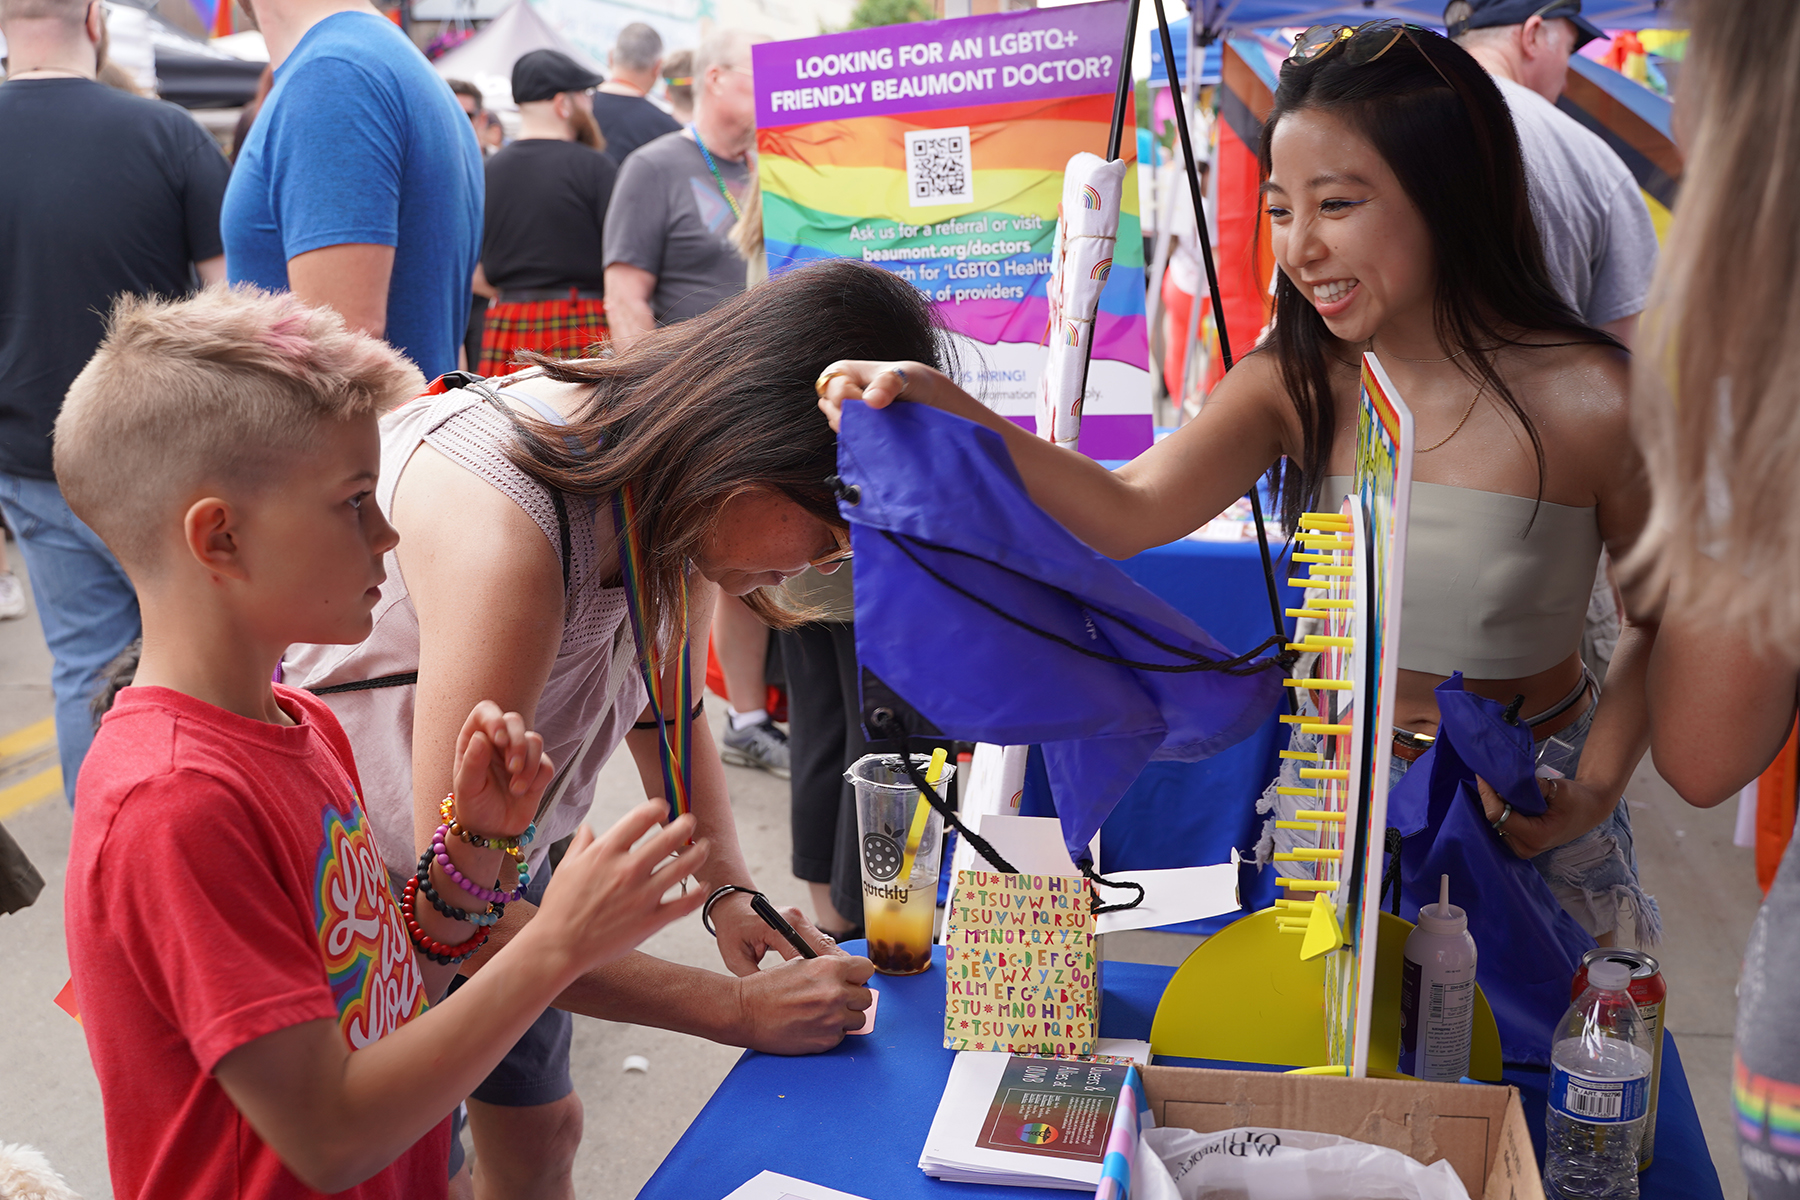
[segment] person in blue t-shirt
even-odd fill
[[[275,80],[234,168],[221,217],[229,280],[275,290],[290,290],[307,304],[332,306],[355,328],[385,339],[413,360],[428,378],[457,369],[481,240],[484,186],[481,155],[470,123],[453,93],[401,31],[363,0],[254,0],[255,16],[268,44]]]

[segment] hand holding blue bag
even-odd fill
[[[1500,704],[1464,690],[1460,672],[1435,689],[1441,721],[1436,742],[1390,791],[1388,821],[1400,834],[1400,916],[1416,922],[1420,905],[1437,903],[1439,876],[1449,874],[1468,911],[1469,929],[1480,951],[1476,978],[1494,1013],[1506,1062],[1547,1064],[1554,1030],[1568,1004],[1569,985],[1584,953],[1597,943],[1561,906],[1538,871],[1506,846],[1487,821],[1477,789],[1478,776],[1522,814],[1541,815],[1547,806],[1536,780],[1532,733]]]

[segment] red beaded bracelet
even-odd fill
[[[484,945],[491,927],[483,926],[466,942],[455,945],[447,945],[429,936],[418,923],[415,913],[417,878],[408,878],[403,890],[401,909],[413,945],[434,962],[444,965],[456,965],[470,957]]]

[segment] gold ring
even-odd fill
[[[849,374],[846,368],[833,366],[826,369],[815,381],[815,391],[819,398],[825,398],[825,393],[831,379]]]

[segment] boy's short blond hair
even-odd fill
[[[112,310],[105,339],[68,391],[54,429],[54,473],[68,503],[128,567],[153,566],[157,544],[201,489],[216,487],[239,493],[282,482],[284,465],[313,448],[322,422],[378,414],[420,393],[424,381],[415,366],[380,340],[349,330],[334,310],[308,307],[288,294],[217,286],[180,301],[121,297]]]

